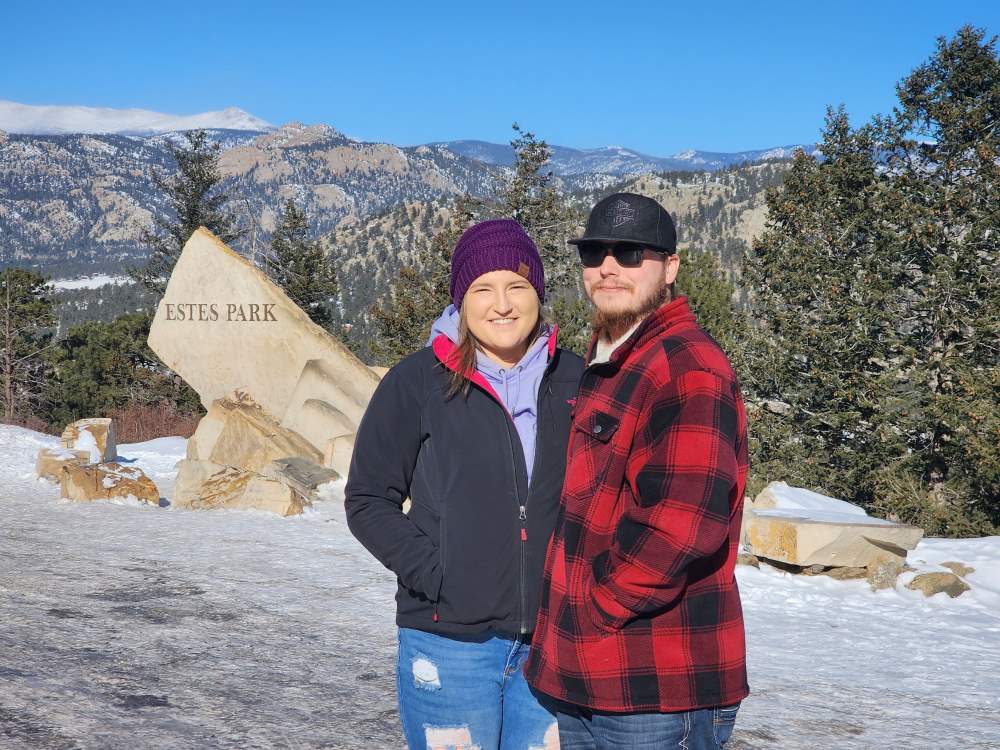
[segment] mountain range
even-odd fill
[[[285,124],[277,128],[243,112],[192,114],[220,147],[221,189],[245,234],[232,247],[251,259],[267,248],[284,203],[291,198],[306,214],[311,230],[337,262],[342,314],[354,325],[352,334],[363,341],[370,333],[369,306],[386,292],[399,266],[413,261],[447,219],[456,196],[468,195],[488,201],[496,197],[511,175],[511,147],[482,141],[449,141],[407,147],[356,140],[327,125]],[[147,250],[140,237],[159,219],[171,220],[170,207],[152,176],[175,169],[169,146],[184,139],[180,132],[148,133],[169,120],[114,113],[114,117],[93,116],[88,127],[99,130],[123,127],[121,133],[18,133],[30,120],[3,121],[0,133],[0,264],[35,267],[51,278],[66,280],[103,274],[117,279],[129,265],[141,265]],[[740,257],[765,224],[767,188],[780,184],[789,164],[790,148],[726,154],[687,152],[662,159],[621,147],[578,149],[555,146],[551,164],[557,186],[582,215],[597,199],[617,190],[639,192],[657,199],[677,218],[680,242],[686,251],[713,253],[731,279],[738,278]],[[96,282],[63,284],[59,289],[60,320],[67,324],[93,318],[106,319],[150,305],[151,300],[132,284],[109,284],[94,290]],[[77,111],[34,123],[36,127],[84,127]]]
[[[191,115],[174,115],[139,109],[120,109],[79,106],[38,106],[0,100],[0,130],[15,134],[42,135],[65,134],[109,134],[147,136],[199,128],[224,131],[244,131],[258,135],[276,130],[276,126],[239,108],[231,107],[222,110]],[[649,155],[623,146],[609,146],[587,149],[552,145],[551,168],[554,174],[571,178],[589,174],[625,175],[670,171],[713,171],[744,163],[790,158],[798,148],[814,154],[815,144],[794,144],[785,146],[729,153],[689,150],[665,157]],[[478,140],[454,140],[424,144],[431,147],[445,148],[458,155],[490,165],[511,166],[515,162],[511,145]]]
[[[563,176],[575,176],[587,173],[599,173],[621,175],[674,171],[714,171],[741,164],[777,159],[790,159],[799,148],[812,155],[816,152],[815,144],[797,144],[786,146],[730,153],[687,150],[668,157],[653,156],[620,146],[611,146],[589,149],[579,149],[554,145],[550,162],[552,173]],[[514,153],[511,145],[475,140],[457,140],[435,143],[447,148],[457,154],[489,164],[509,166],[514,165]]]

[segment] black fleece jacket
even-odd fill
[[[467,394],[446,398],[450,374],[430,347],[406,358],[387,373],[374,395],[358,430],[346,490],[347,521],[354,536],[398,578],[397,625],[446,634],[469,634],[492,630],[513,634],[529,633],[534,629],[546,549],[553,530],[563,482],[572,406],[584,365],[580,357],[556,348],[539,388],[536,452],[530,488],[523,452],[515,426],[504,406],[484,388],[474,384]],[[413,502],[407,515],[401,511],[406,497]]]

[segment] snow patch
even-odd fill
[[[93,276],[54,280],[50,282],[51,286],[57,290],[88,289],[96,289],[106,285],[122,285],[131,283],[131,279],[127,277],[100,274]]]
[[[74,449],[89,452],[90,456],[90,463],[99,463],[102,458],[102,453],[95,437],[86,426],[80,429],[77,437],[73,446]]]

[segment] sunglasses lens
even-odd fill
[[[609,245],[597,242],[586,242],[578,245],[578,251],[583,265],[587,267],[597,267],[601,265],[608,254],[612,254],[619,265],[623,267],[637,267],[642,264],[644,251],[643,246],[632,243],[620,243]]]
[[[607,254],[607,247],[599,243],[587,242],[578,245],[578,251],[583,265],[587,267],[596,267],[601,265]]]
[[[636,267],[642,264],[643,256],[643,247],[638,245],[622,243],[614,246],[613,251],[614,258],[619,265],[623,267]]]

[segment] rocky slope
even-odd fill
[[[0,135],[0,262],[33,265],[63,275],[121,270],[123,265],[140,260],[144,254],[138,239],[156,216],[166,216],[166,203],[152,180],[153,169],[166,170],[171,164],[167,144],[177,133],[144,138],[119,135]],[[225,179],[223,189],[233,197],[231,208],[240,214],[248,232],[241,249],[248,250],[256,232],[256,241],[266,242],[283,201],[292,197],[306,212],[317,235],[331,231],[344,217],[367,218],[406,201],[427,200],[464,193],[480,195],[494,191],[501,169],[458,156],[441,146],[400,147],[354,141],[327,126],[304,126],[295,122],[266,135],[233,131],[211,131],[224,148],[220,164]]]

